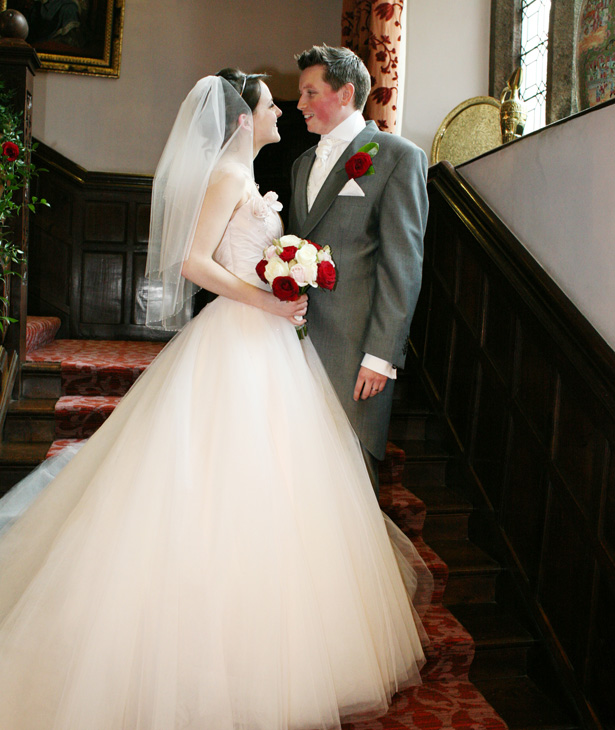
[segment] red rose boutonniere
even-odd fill
[[[345,164],[345,168],[349,179],[355,179],[362,176],[375,174],[375,171],[372,162],[374,157],[378,152],[380,146],[376,143],[369,143],[358,150]]]

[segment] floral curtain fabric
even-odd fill
[[[398,68],[399,61],[398,56],[402,41],[401,17],[404,1],[388,2],[381,0],[343,0],[342,21],[342,44],[351,49],[360,56],[366,65],[372,78],[372,89],[366,105],[365,116],[375,121],[381,130],[391,132],[395,131],[399,79]]]

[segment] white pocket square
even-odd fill
[[[365,193],[358,184],[355,179],[351,178],[348,181],[341,190],[338,195],[341,196],[350,196],[365,197]]]

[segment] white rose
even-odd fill
[[[275,245],[271,244],[271,245],[267,247],[264,251],[264,255],[267,260],[269,261],[277,252]]]
[[[305,271],[306,282],[313,287],[317,287],[316,281],[317,277],[317,262],[307,265],[303,265],[304,273]]]
[[[327,247],[320,250],[317,255],[317,260],[319,263],[325,261],[332,263],[334,265],[330,251]]]
[[[289,269],[288,264],[284,262],[276,256],[276,257],[270,259],[264,270],[265,277],[270,284],[279,276],[289,276]]]
[[[302,239],[292,234],[288,234],[281,237],[278,241],[282,247],[294,246],[299,247]]]
[[[309,243],[306,243],[298,250],[296,256],[297,262],[303,265],[311,265],[316,264],[318,251],[315,246]]]

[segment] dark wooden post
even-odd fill
[[[23,40],[23,16],[9,9],[0,15],[0,32],[3,36],[0,40],[0,73],[7,89],[13,89],[15,93],[14,102],[16,110],[22,112],[24,149],[29,158],[32,138],[32,117],[33,83],[34,74],[41,65],[34,48]],[[27,294],[27,261],[16,269],[21,276],[11,277],[10,288],[10,315],[19,321],[9,327],[3,344],[9,356],[16,352],[19,362],[24,362],[26,353]],[[29,210],[25,204],[14,223],[13,233],[15,242],[20,242],[20,247],[27,255],[28,249],[29,221]],[[24,203],[29,191],[25,190],[20,191]]]

